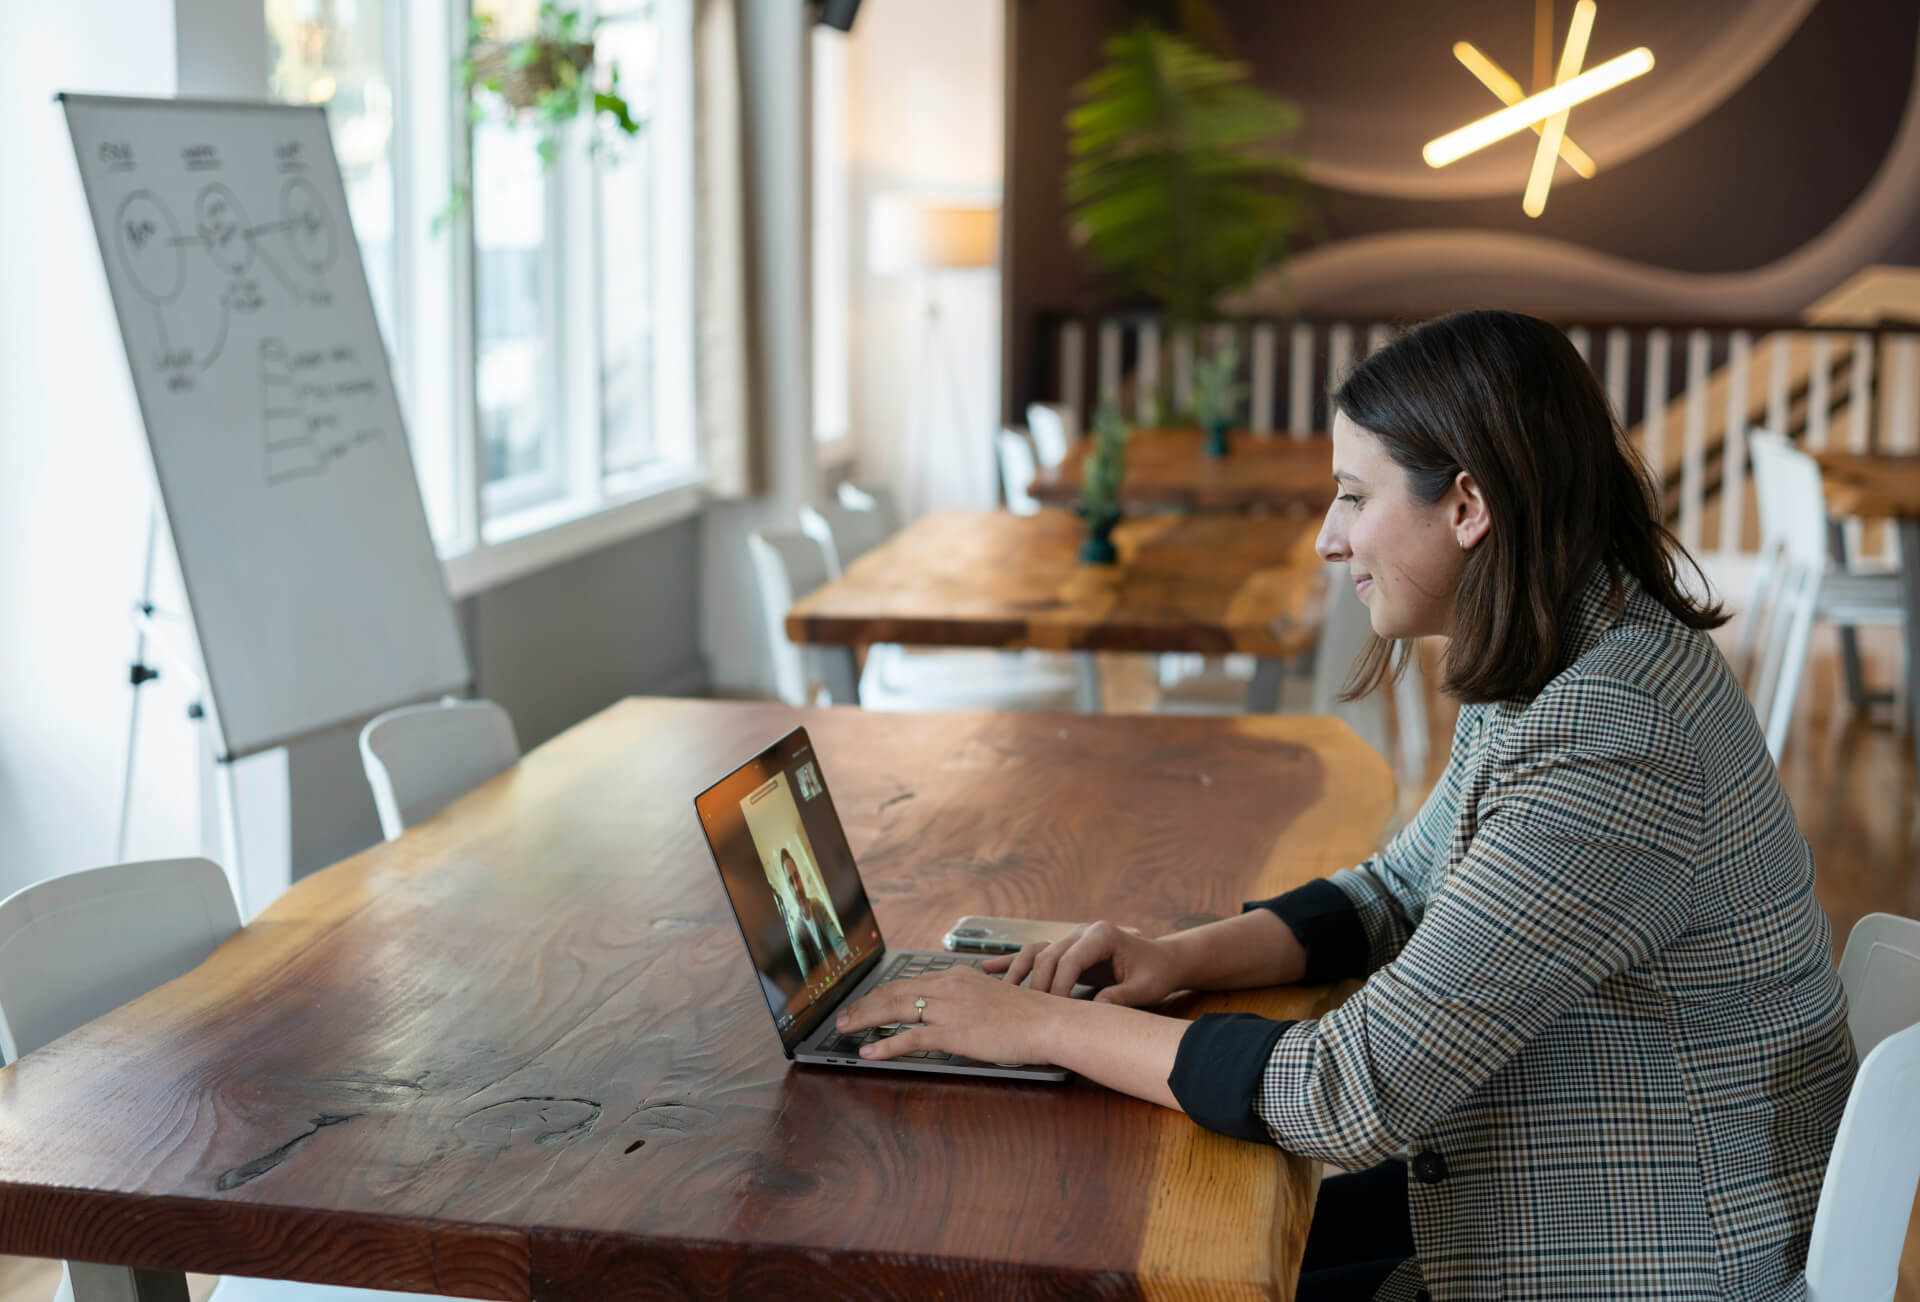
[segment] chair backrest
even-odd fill
[[[1849,1026],[1858,1053],[1864,1058],[1884,1038],[1920,1020],[1920,921],[1884,912],[1861,917],[1849,934],[1840,965],[1841,980],[1849,1002]]]
[[[8,1063],[197,966],[241,925],[229,883],[220,867],[201,857],[120,864],[52,878],[24,888],[0,902],[0,1063]]]
[[[1779,439],[1751,439],[1755,491],[1772,546],[1765,554],[1767,591],[1755,593],[1755,604],[1747,613],[1759,642],[1757,663],[1749,679],[1748,689],[1771,754],[1777,762],[1783,750],[1811,634],[1813,620],[1828,563],[1827,516],[1819,464],[1810,456]]]
[[[1039,465],[1045,467],[1057,466],[1065,460],[1074,434],[1071,409],[1062,404],[1034,402],[1029,404],[1027,411],[1027,424]]]
[[[765,630],[779,699],[792,706],[812,704],[813,684],[821,679],[806,649],[791,642],[785,630],[786,615],[796,601],[827,582],[833,573],[827,548],[819,539],[798,531],[757,531],[749,535],[748,546],[758,583]]]
[[[1734,666],[1744,682],[1751,682],[1756,666],[1755,655],[1783,544],[1782,536],[1787,516],[1775,496],[1782,477],[1775,471],[1774,457],[1788,442],[1783,436],[1757,427],[1748,432],[1747,439],[1761,540],[1755,563],[1750,593],[1741,621]]]
[[[892,493],[883,486],[875,484],[861,484],[850,481],[842,481],[837,485],[836,496],[840,504],[854,510],[870,511],[874,513],[877,525],[883,526],[888,537],[901,529],[901,516]]]
[[[799,511],[801,530],[821,543],[826,550],[832,576],[836,577],[862,555],[887,539],[893,531],[877,509],[852,508],[838,501],[814,506],[802,506]]]
[[[1035,514],[1041,505],[1031,494],[1030,490],[1038,469],[1032,445],[1024,433],[1012,427],[1003,427],[996,436],[996,450],[1003,488],[1009,510],[1017,514]]]
[[[1899,1263],[1920,1176],[1920,922],[1884,913],[1864,917],[1850,933],[1841,961],[1841,977],[1849,1002],[1849,1028],[1864,1057],[1844,1111],[1828,1164],[1812,1228],[1805,1274],[1812,1302],[1891,1302],[1898,1282]]]
[[[448,699],[438,703],[398,708],[379,715],[362,728],[359,749],[386,840],[395,840],[406,829],[515,764],[520,755],[520,746],[510,716],[492,701]]]

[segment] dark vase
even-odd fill
[[[1230,421],[1223,419],[1209,422],[1206,427],[1205,433],[1204,454],[1216,458],[1227,456],[1229,450],[1228,437]]]
[[[1115,563],[1118,558],[1111,536],[1117,521],[1117,517],[1103,517],[1088,520],[1088,531],[1079,553],[1081,563],[1101,565]]]

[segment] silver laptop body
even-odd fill
[[[918,1053],[882,1062],[860,1058],[858,1044],[905,1028],[884,1026],[851,1038],[837,1035],[833,1012],[882,983],[949,967],[977,965],[985,956],[886,948],[807,732],[798,727],[695,797],[696,810],[784,1051],[794,1061],[845,1067],[1064,1082],[1071,1073],[1045,1064],[995,1064],[942,1054]]]

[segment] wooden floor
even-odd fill
[[[1833,926],[1837,954],[1851,926],[1867,912],[1884,911],[1920,917],[1920,871],[1916,871],[1916,819],[1920,817],[1920,793],[1909,740],[1891,726],[1892,709],[1884,704],[1862,717],[1845,702],[1831,636],[1823,632],[1817,638],[1789,741],[1779,769],[1817,864],[1816,890]],[[1402,784],[1400,807],[1403,819],[1419,806],[1444,765],[1455,714],[1451,702],[1431,689],[1426,695],[1431,749],[1426,773]],[[46,1302],[58,1287],[58,1263],[0,1257],[0,1302]],[[1151,709],[1154,689],[1143,657],[1102,657],[1108,709]],[[1899,649],[1897,633],[1872,629],[1861,634],[1869,684],[1892,682]],[[1918,1203],[1902,1260],[1898,1302],[1920,1302],[1920,1207]],[[194,1302],[205,1302],[212,1279],[188,1277]]]

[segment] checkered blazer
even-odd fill
[[[1813,894],[1814,866],[1743,692],[1710,638],[1683,625],[1628,577],[1617,593],[1600,570],[1577,600],[1568,668],[1531,699],[1462,708],[1446,772],[1416,818],[1371,860],[1267,904],[1296,927],[1321,978],[1367,974],[1364,987],[1323,1020],[1292,1023],[1268,1040],[1249,1105],[1275,1144],[1350,1169],[1406,1158],[1418,1266],[1391,1279],[1380,1297],[1459,1299],[1767,1299],[1804,1297],[1801,1274],[1823,1172],[1856,1066],[1826,920]]]

